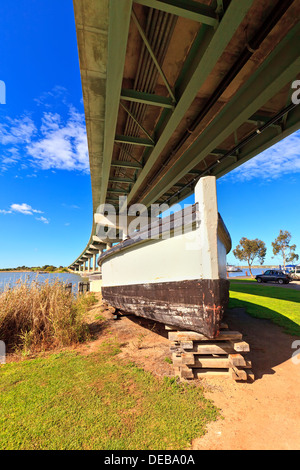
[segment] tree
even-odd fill
[[[280,254],[282,256],[284,269],[285,269],[286,263],[292,262],[298,260],[299,256],[295,253],[296,245],[290,245],[291,237],[291,233],[287,231],[280,230],[280,232],[278,236],[272,244],[273,250],[274,255]]]
[[[54,267],[56,266],[50,265],[48,267],[47,266],[45,270],[44,268],[44,271],[49,272],[53,272],[58,268]]]
[[[245,261],[248,263],[250,274],[252,278],[254,277],[252,273],[251,268],[253,262],[257,257],[261,264],[263,264],[266,254],[266,247],[264,242],[258,239],[250,240],[244,237],[240,239],[240,243],[233,251],[234,256],[241,261]]]

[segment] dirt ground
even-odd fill
[[[254,383],[236,382],[226,378],[207,378],[196,382],[204,387],[206,397],[212,400],[221,411],[223,418],[209,425],[207,434],[192,443],[192,449],[200,450],[300,450],[300,364],[294,364],[291,359],[293,352],[292,343],[299,338],[285,334],[281,328],[266,320],[252,318],[241,309],[230,310],[224,319],[228,324],[230,329],[243,332],[243,339],[249,343],[251,351],[246,357],[252,361],[252,369],[255,375]],[[106,310],[100,302],[91,310],[91,319],[96,315],[101,315],[105,318],[104,322],[95,321],[92,325],[96,339],[87,345],[81,347],[82,351],[88,353],[97,349],[102,341],[117,340],[122,344],[121,357],[132,361],[159,376],[173,376],[173,369],[167,358],[171,357],[167,332],[163,325],[133,316],[123,317],[115,321],[111,310]]]

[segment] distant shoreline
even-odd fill
[[[69,271],[68,272],[64,271],[48,271],[50,272],[45,271],[41,271],[25,270],[0,270],[0,273],[34,273],[38,274],[41,272],[43,272],[43,274],[76,274],[76,273]]]

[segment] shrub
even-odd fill
[[[8,349],[31,351],[71,345],[86,340],[89,336],[88,328],[84,321],[84,316],[88,308],[94,301],[94,297],[74,296],[65,289],[65,284],[58,281],[39,283],[35,281],[31,282],[27,279],[16,284],[15,288],[6,288],[4,292],[0,294],[0,339],[6,343]]]

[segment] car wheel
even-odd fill
[[[262,283],[262,279],[261,278],[257,278],[257,281],[258,283]]]
[[[278,283],[282,285],[284,282],[284,280],[283,279],[279,279],[278,282]]]

